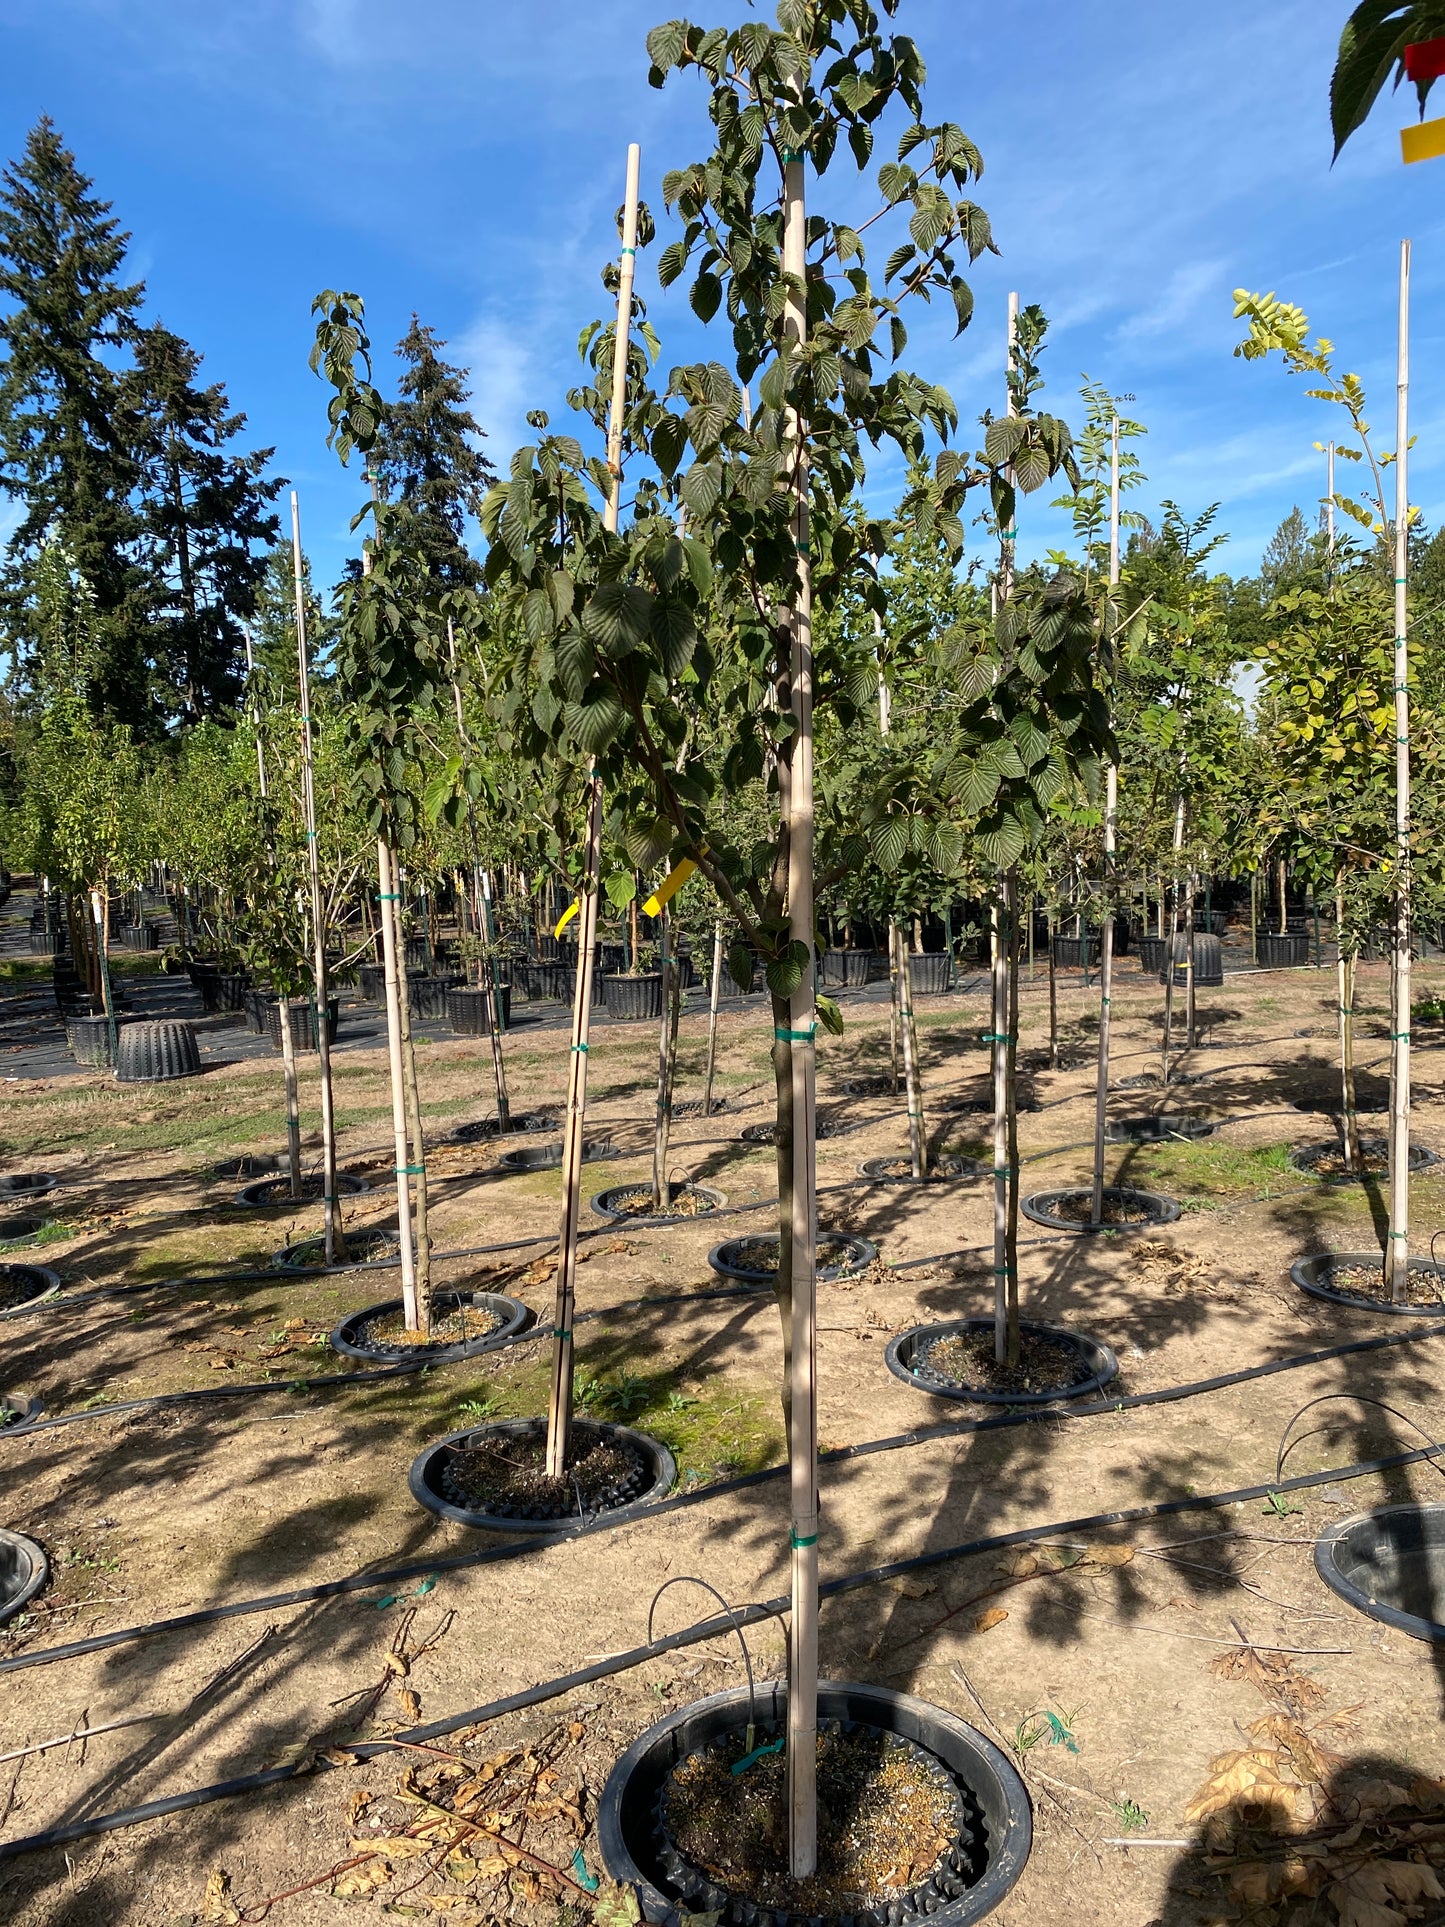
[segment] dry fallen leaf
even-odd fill
[[[420,1697],[412,1688],[401,1688],[400,1697],[404,1714],[407,1719],[416,1722],[420,1720],[422,1711]]]
[[[1321,1707],[1326,1697],[1324,1689],[1314,1680],[1296,1669],[1288,1656],[1253,1647],[1241,1647],[1217,1656],[1207,1662],[1208,1670],[1220,1679],[1245,1679],[1253,1683],[1265,1698],[1279,1701],[1298,1718]]]
[[[994,1606],[973,1619],[973,1630],[978,1633],[986,1632],[1000,1624],[1009,1617],[1007,1610]]]
[[[348,1810],[348,1822],[353,1826],[360,1815],[372,1801],[373,1797],[372,1793],[365,1789],[357,1788],[352,1794]]]
[[[428,1850],[428,1841],[406,1835],[396,1836],[377,1835],[371,1838],[353,1837],[352,1846],[359,1851],[370,1851],[386,1859],[401,1861],[419,1856]]]
[[[230,1876],[222,1867],[215,1867],[208,1876],[203,1900],[202,1917],[207,1922],[222,1923],[222,1927],[237,1927],[241,1917],[239,1910],[230,1895]]]
[[[1272,1740],[1301,1783],[1322,1787],[1332,1773],[1344,1763],[1343,1756],[1320,1747],[1315,1738],[1288,1715],[1275,1713],[1251,1724],[1248,1731],[1255,1741]]]
[[[373,1892],[390,1880],[392,1870],[384,1859],[375,1859],[349,1869],[337,1876],[331,1887],[332,1896],[343,1898],[358,1898]]]
[[[387,1672],[399,1678],[406,1678],[409,1673],[409,1663],[405,1655],[391,1650],[385,1657],[384,1665]]]
[[[1403,1927],[1406,1916],[1392,1901],[1413,1909],[1416,1902],[1445,1898],[1445,1891],[1429,1866],[1409,1861],[1380,1860],[1370,1863],[1333,1884],[1329,1891],[1342,1927]]]
[[[580,1721],[572,1721],[568,1727],[568,1737],[571,1742],[575,1743],[579,1741],[585,1736],[586,1726]]]
[[[1415,1803],[1411,1792],[1398,1784],[1379,1778],[1372,1778],[1357,1783],[1338,1797],[1337,1803],[1343,1815],[1351,1820],[1367,1820],[1403,1807],[1412,1807]]]
[[[910,1599],[921,1599],[934,1593],[937,1589],[936,1584],[907,1577],[898,1577],[887,1582],[888,1588]]]
[[[1285,1822],[1294,1818],[1297,1789],[1282,1779],[1279,1770],[1280,1762],[1276,1752],[1256,1747],[1224,1753],[1211,1762],[1209,1779],[1184,1808],[1184,1818],[1192,1823],[1229,1808],[1241,1811],[1250,1807],[1264,1807]]]

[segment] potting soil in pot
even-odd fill
[[[48,1275],[35,1266],[0,1264],[0,1312],[32,1301],[45,1294],[48,1282],[53,1282],[54,1273]]]
[[[1350,1264],[1331,1266],[1326,1282],[1331,1290],[1347,1293],[1386,1304],[1394,1302],[1385,1285],[1383,1265]],[[1405,1303],[1411,1306],[1445,1308],[1445,1278],[1431,1271],[1412,1269],[1407,1274]]]
[[[985,1329],[951,1334],[933,1341],[916,1363],[929,1371],[960,1386],[1002,1393],[1037,1393],[1069,1387],[1093,1376],[1091,1365],[1069,1346],[1042,1333],[1023,1331],[1020,1336],[1020,1363],[1014,1368],[996,1360],[994,1332],[991,1325]]]
[[[668,1204],[658,1207],[659,1213],[670,1216],[689,1217],[707,1214],[717,1209],[717,1198],[705,1191],[700,1192],[674,1184]],[[654,1215],[653,1192],[649,1184],[630,1188],[619,1188],[612,1192],[608,1208],[613,1211],[642,1217]]]
[[[549,1477],[546,1471],[547,1429],[541,1421],[531,1435],[519,1436],[512,1431],[494,1436],[479,1433],[472,1444],[459,1445],[449,1456],[441,1477],[446,1497],[458,1507],[513,1517],[562,1520],[626,1504],[645,1490],[652,1476],[642,1455],[629,1441],[604,1432],[583,1421],[573,1421],[564,1478]]]
[[[750,1271],[776,1273],[780,1263],[780,1241],[778,1236],[759,1235],[739,1238],[729,1248],[730,1259],[734,1265]],[[819,1271],[830,1264],[848,1265],[851,1257],[847,1235],[819,1232],[815,1248],[815,1261]]]
[[[430,1334],[407,1330],[402,1310],[384,1313],[367,1320],[356,1328],[355,1342],[364,1346],[398,1350],[445,1346],[487,1337],[503,1323],[502,1316],[492,1308],[444,1301],[435,1306]]]
[[[1135,1194],[1105,1190],[1099,1222],[1112,1226],[1142,1224],[1154,1221],[1154,1213],[1149,1204],[1140,1200]],[[1082,1225],[1092,1223],[1092,1193],[1088,1190],[1079,1190],[1056,1197],[1049,1202],[1047,1210],[1051,1217]]]
[[[789,1871],[785,1752],[765,1753],[740,1773],[734,1770],[746,1747],[745,1733],[729,1734],[681,1760],[664,1783],[658,1811],[662,1829],[681,1859],[736,1899],[786,1915],[828,1919],[895,1904],[934,1873],[964,1835],[972,1832],[958,1787],[942,1763],[908,1739],[869,1727],[820,1724],[817,1740],[817,1872],[804,1881],[795,1880]],[[776,1741],[777,1733],[759,1730],[756,1741]]]

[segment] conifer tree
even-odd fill
[[[24,504],[20,522],[9,541],[3,584],[6,622],[22,661],[37,650],[35,569],[48,541],[60,541],[94,596],[98,647],[90,705],[130,723],[149,714],[146,664],[151,584],[137,550],[143,528],[133,498],[138,476],[135,425],[128,415],[115,355],[132,340],[144,287],[122,280],[127,238],[48,118],[42,117],[28,136],[23,157],[0,176],[0,295],[9,305],[0,315],[0,487]]]
[[[223,384],[197,385],[202,358],[185,340],[160,323],[136,331],[135,366],[125,385],[139,429],[143,528],[150,539],[157,608],[156,674],[166,706],[190,721],[232,707],[240,695],[244,647],[239,621],[252,614],[269,559],[255,545],[275,543],[281,525],[268,506],[284,483],[264,473],[272,448],[229,454],[226,447],[244,430],[246,415],[231,409]]]
[[[411,328],[394,351],[406,366],[398,384],[398,399],[387,406],[372,462],[386,499],[410,510],[417,519],[416,544],[427,557],[430,573],[451,587],[474,587],[481,581],[481,569],[468,552],[464,539],[466,518],[478,516],[485,494],[496,478],[494,469],[475,441],[485,433],[469,411],[465,372],[441,357],[446,344],[413,313]]]

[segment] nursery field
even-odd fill
[[[438,1284],[517,1297],[538,1323],[496,1352],[400,1372],[335,1354],[326,1336],[346,1315],[396,1296],[395,1269],[280,1272],[271,1255],[321,1227],[319,1204],[242,1208],[217,1163],[285,1147],[278,1062],[242,1058],[166,1086],[123,1087],[101,1072],[12,1083],[0,1130],[7,1171],[52,1171],[41,1246],[14,1255],[56,1268],[60,1294],[3,1316],[4,1393],[44,1408],[4,1428],[4,1524],[45,1546],[51,1581],[0,1633],[0,1851],[79,1822],[83,1838],[0,1861],[0,1915],[36,1927],[375,1917],[552,1923],[593,1902],[598,1793],[620,1753],[665,1711],[744,1679],[734,1635],[607,1666],[649,1640],[649,1607],[663,1583],[696,1575],[738,1608],[788,1592],[780,1330],[771,1292],[709,1268],[717,1241],[776,1229],[774,1153],[739,1134],[773,1113],[765,999],[724,1008],[713,1116],[685,1113],[702,1080],[705,1013],[683,1017],[670,1171],[726,1194],[707,1215],[629,1226],[584,1210],[577,1302],[577,1410],[656,1437],[677,1460],[670,1498],[576,1534],[481,1533],[423,1510],[407,1487],[412,1460],[452,1431],[545,1410],[560,1173],[504,1174],[495,1148],[448,1138],[489,1108],[487,1043],[436,1038],[419,1048]],[[822,1674],[909,1690],[991,1734],[1020,1770],[1034,1805],[1034,1853],[996,1919],[1201,1924],[1318,1852],[1367,1889],[1375,1859],[1408,1858],[1401,1803],[1428,1829],[1442,1809],[1440,1652],[1352,1611],[1316,1577],[1313,1543],[1330,1523],[1382,1503],[1435,1496],[1431,1463],[1399,1464],[1437,1423],[1445,1316],[1393,1316],[1307,1297],[1288,1276],[1305,1253],[1379,1248],[1381,1185],[1300,1172],[1290,1150],[1330,1138],[1337,1073],[1333,970],[1239,971],[1199,995],[1201,1045],[1179,1057],[1167,1105],[1210,1121],[1209,1135],[1110,1145],[1107,1178],[1178,1199],[1176,1222],[1092,1235],[1020,1225],[1022,1311],[1111,1346],[1121,1369],[1103,1394],[1043,1408],[936,1397],[886,1369],[892,1334],[993,1309],[987,980],[916,1002],[926,1126],[934,1154],[984,1162],[924,1186],[860,1178],[863,1160],[907,1152],[905,1098],[847,1089],[889,1073],[887,987],[839,992],[845,1034],[819,1040],[819,1227],[868,1239],[877,1258],[818,1289]],[[1060,975],[1061,1068],[1050,1071],[1043,973],[1022,981],[1019,1092],[1023,1193],[1089,1182],[1098,989]],[[587,1130],[616,1154],[583,1167],[584,1195],[649,1176],[657,1025],[601,1023],[593,1030]],[[339,1165],[374,1185],[345,1204],[347,1234],[396,1219],[384,1049],[354,1048],[335,1058]],[[1127,958],[1114,976],[1111,1116],[1155,1115],[1162,991]],[[522,1027],[507,1043],[514,1107],[557,1107],[566,1096],[560,1039]],[[1361,1109],[1390,1049],[1386,967],[1361,963],[1356,998]],[[1412,1141],[1445,1154],[1445,1053],[1418,1034]],[[203,1806],[92,1835],[83,1822],[252,1775],[262,1780]],[[1439,1165],[1411,1180],[1414,1249],[1445,1227]],[[657,1605],[655,1635],[699,1623],[713,1608],[706,1592],[674,1585]],[[780,1620],[761,1616],[745,1635],[759,1679],[783,1667]],[[1307,1817],[1343,1786],[1356,1824],[1309,1841]],[[599,1674],[509,1711],[494,1704],[592,1666]],[[315,1058],[301,1060],[302,1118],[315,1117]],[[1417,965],[1419,996],[1445,992],[1445,965]]]

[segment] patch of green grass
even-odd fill
[[[1287,1143],[1256,1147],[1241,1146],[1219,1138],[1192,1141],[1173,1141],[1140,1147],[1127,1161],[1127,1182],[1178,1197],[1191,1195],[1214,1199],[1232,1199],[1260,1194],[1268,1196],[1282,1189],[1281,1180],[1294,1185],[1301,1181],[1290,1163],[1291,1146]]]

